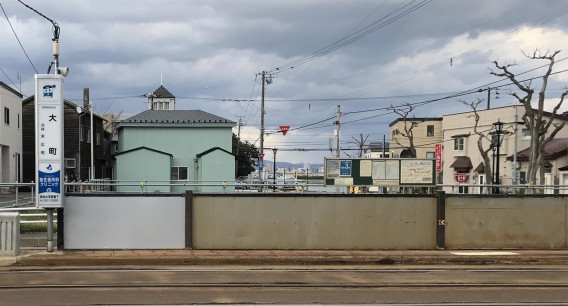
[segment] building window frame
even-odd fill
[[[522,139],[525,140],[530,140],[531,138],[530,129],[526,128],[523,128],[522,131]]]
[[[87,143],[91,143],[91,130],[90,128],[86,128],[87,133],[86,137],[86,141]]]
[[[426,152],[426,158],[429,158],[434,159],[435,157],[435,152]]]
[[[454,151],[464,151],[465,145],[465,138],[461,137],[459,137],[454,139]]]
[[[427,125],[427,137],[434,137],[434,125]]]
[[[9,108],[5,106],[4,109],[4,124],[9,125],[10,125],[10,110]]]
[[[187,181],[188,179],[188,167],[186,166],[172,166],[171,169],[171,181]]]

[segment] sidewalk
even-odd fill
[[[22,250],[18,256],[0,256],[0,266],[50,267],[59,266],[127,266],[132,265],[143,266],[186,265],[447,265],[460,265],[465,264],[488,265],[568,265],[568,250],[435,250],[417,251],[395,250],[384,251],[368,250],[355,251],[347,250],[79,250],[57,251],[49,253],[44,249]]]
[[[146,266],[177,265],[463,265],[467,264],[486,265],[568,265],[568,250],[187,250],[71,250],[46,252],[46,233],[25,233],[20,236],[21,251],[17,256],[0,256],[0,266],[46,267],[55,266],[125,266],[129,265]]]

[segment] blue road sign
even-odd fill
[[[351,176],[352,162],[353,161],[349,161],[345,160],[344,161],[340,161],[340,175],[343,176]]]

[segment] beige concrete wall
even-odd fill
[[[434,249],[436,245],[436,198],[398,197],[351,197],[323,196],[273,197],[195,196],[193,203],[193,246],[197,249]]]
[[[555,249],[568,247],[567,234],[567,216],[568,198],[479,198],[451,197],[446,199],[446,248],[451,249],[507,248],[532,248]]]

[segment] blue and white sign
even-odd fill
[[[340,175],[343,176],[351,176],[352,170],[351,172],[352,166],[352,161],[350,160],[344,160],[340,161]]]
[[[53,204],[57,205],[60,201],[61,191],[61,164],[59,163],[43,162],[39,164],[38,175],[38,199],[39,203],[43,203],[45,205]]]
[[[37,185],[36,192],[37,206],[41,208],[57,208],[63,206],[62,195],[63,190],[62,186],[64,173],[62,168],[64,155],[63,144],[63,124],[64,120],[63,93],[62,89],[63,81],[63,76],[59,75],[39,74],[35,76],[35,130],[36,179]]]
[[[258,163],[258,167],[260,168],[264,168],[265,167],[264,162],[263,163],[262,161]]]

